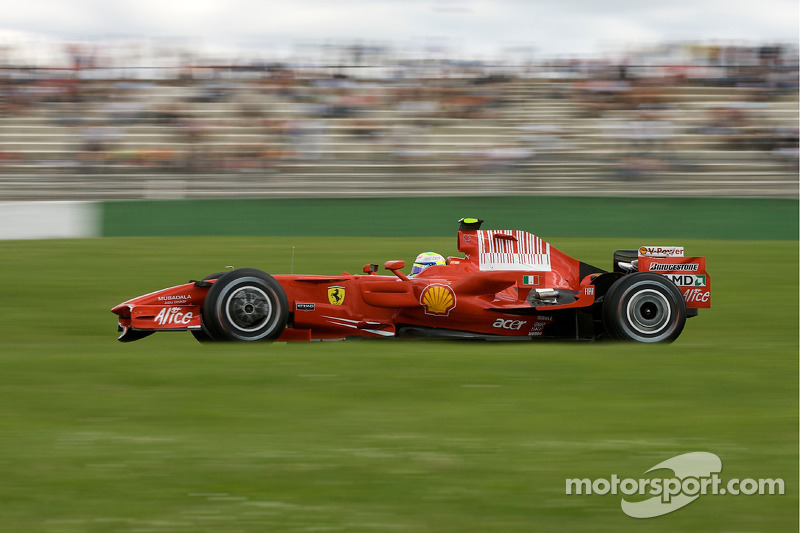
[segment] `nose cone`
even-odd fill
[[[128,304],[130,301],[119,304],[111,309],[111,312],[120,316],[126,315],[130,315],[130,308]]]
[[[185,305],[202,305],[208,287],[199,287],[193,283],[185,284],[171,287],[136,297],[121,303],[112,308],[111,312],[120,316],[129,316],[132,308],[136,306],[149,305],[160,305],[164,306]]]

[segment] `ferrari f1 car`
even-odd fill
[[[349,337],[471,339],[495,340],[557,338],[584,340],[612,339],[651,343],[673,341],[681,334],[687,318],[696,316],[700,308],[710,308],[710,277],[706,271],[705,257],[684,257],[683,247],[648,247],[614,252],[612,268],[608,271],[574,259],[535,235],[519,230],[481,230],[481,219],[461,219],[457,237],[457,248],[462,255],[448,258],[445,264],[431,266],[417,275],[404,275],[404,261],[388,261],[383,266],[391,275],[378,275],[378,264],[366,264],[361,275],[271,275],[250,267],[217,273],[195,281],[153,292],[121,303],[112,309],[119,321],[120,341],[134,341],[160,331],[190,331],[199,341],[302,341],[344,339]]]

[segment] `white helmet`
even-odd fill
[[[444,257],[437,253],[433,252],[423,252],[417,256],[412,268],[411,275],[417,275],[429,267],[435,265],[445,265],[446,263]]]

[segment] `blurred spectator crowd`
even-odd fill
[[[663,46],[613,59],[569,59],[490,61],[422,57],[408,58],[385,49],[356,45],[321,54],[315,62],[211,61],[184,55],[169,66],[127,68],[122,52],[65,44],[68,64],[55,67],[0,63],[0,175],[129,174],[177,175],[244,174],[258,176],[371,172],[391,180],[404,173],[479,175],[509,174],[556,180],[587,173],[609,180],[641,180],[672,175],[713,173],[733,170],[757,177],[792,176],[798,168],[798,49],[785,45],[726,45],[687,43]]]

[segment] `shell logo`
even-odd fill
[[[456,306],[456,296],[453,290],[449,286],[434,284],[426,287],[421,294],[420,299],[420,303],[424,306],[426,314],[440,316],[448,316],[450,311]]]
[[[647,248],[645,247],[640,247],[638,252],[640,256],[648,254],[647,253]]]

